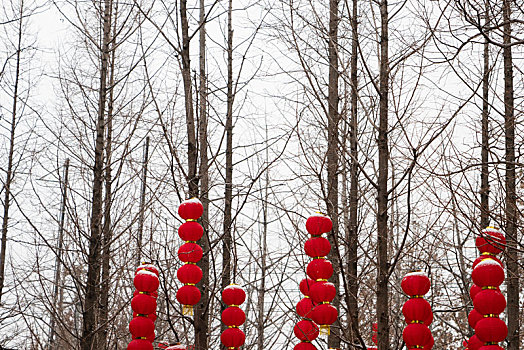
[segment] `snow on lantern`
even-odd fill
[[[239,306],[245,301],[246,297],[245,291],[239,286],[235,284],[231,284],[224,289],[222,293],[222,300],[228,306],[222,313],[221,317],[224,324],[228,327],[221,335],[221,343],[228,349],[236,349],[244,344],[245,340],[245,335],[243,331],[238,328],[245,322],[246,318],[244,311]]]
[[[428,327],[431,323],[433,319],[433,315],[430,304],[422,297],[429,291],[431,286],[429,278],[421,271],[414,271],[406,275],[401,282],[401,287],[406,294],[410,297],[403,306],[402,311],[406,321],[407,325],[403,333],[403,338],[406,344],[409,349],[432,349],[434,340]]]

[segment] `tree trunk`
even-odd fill
[[[519,273],[517,244],[518,240],[517,227],[517,216],[515,174],[515,126],[514,103],[513,68],[511,41],[511,0],[503,0],[503,9],[504,28],[503,41],[505,45],[503,50],[504,66],[504,79],[505,87],[504,92],[505,114],[505,159],[506,165],[505,182],[506,192],[505,205],[507,248],[507,293],[508,343],[507,350],[520,350],[519,319]]]
[[[102,46],[98,113],[96,127],[96,136],[93,171],[92,204],[89,245],[89,251],[87,261],[87,271],[86,292],[83,313],[83,332],[81,340],[81,350],[93,350],[95,335],[98,325],[97,315],[98,291],[98,286],[100,271],[100,256],[103,207],[102,202],[103,185],[104,147],[105,115],[105,111],[107,94],[107,82],[109,54],[109,49],[111,25],[111,0],[104,0],[105,4],[103,22],[103,41]]]
[[[332,261],[335,268],[332,281],[339,292],[340,286],[339,280],[340,268],[341,265],[336,251],[337,247],[339,229],[338,210],[338,184],[339,162],[338,157],[339,135],[339,120],[340,118],[338,110],[339,100],[338,82],[339,78],[338,63],[338,27],[339,19],[338,10],[339,0],[330,0],[329,5],[330,14],[329,19],[329,34],[328,53],[329,57],[328,118],[327,173],[327,211],[329,216],[333,222],[333,230],[328,234],[328,238],[333,248],[327,257]],[[331,334],[328,338],[328,346],[332,348],[338,348],[340,345],[340,322],[338,318],[333,325]],[[332,304],[335,308],[340,309],[340,295],[338,292]]]
[[[388,5],[387,0],[381,0],[380,5],[381,22],[379,92],[380,97],[379,106],[378,154],[379,159],[378,172],[377,217],[377,233],[378,261],[377,284],[377,307],[378,329],[378,350],[389,350],[389,318],[388,275],[389,264],[388,257],[388,165],[389,158],[388,141],[388,99],[389,69],[388,46]]]
[[[481,159],[482,163],[481,172],[481,186],[480,190],[481,204],[481,229],[486,228],[489,224],[490,219],[489,216],[489,168],[488,164],[489,158],[489,96],[489,75],[490,71],[489,62],[489,42],[486,37],[484,44],[483,61],[484,68],[483,77],[483,95],[482,118],[482,141]],[[486,5],[485,22],[487,27],[489,24],[489,9]],[[490,35],[487,32],[486,35]]]

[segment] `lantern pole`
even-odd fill
[[[65,219],[65,212],[67,197],[68,178],[70,158],[65,160],[64,166],[64,170],[62,191],[62,195],[59,220],[58,241],[58,247],[56,253],[55,270],[54,283],[53,302],[52,307],[56,306],[56,310],[50,309],[50,326],[48,345],[48,349],[52,349],[56,332],[55,333],[56,315],[61,310],[62,300],[62,291],[59,287],[61,271],[61,267],[63,244],[63,234]]]
[[[143,163],[142,175],[141,188],[140,203],[138,224],[137,245],[137,256],[138,264],[141,264],[142,246],[143,226],[144,222],[145,202],[145,197],[147,182],[148,161],[149,155],[149,136],[147,136],[144,144]]]

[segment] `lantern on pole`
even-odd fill
[[[419,270],[407,274],[401,282],[401,287],[406,294],[410,297],[403,306],[402,311],[407,324],[402,335],[408,349],[432,349],[434,342],[429,326],[433,319],[433,315],[430,304],[422,297],[431,289],[430,280],[423,272]]]
[[[245,335],[243,331],[238,328],[245,322],[246,318],[244,311],[239,306],[245,301],[246,297],[245,291],[239,286],[235,284],[231,284],[222,291],[222,300],[228,307],[222,313],[221,317],[222,321],[228,328],[224,330],[221,336],[221,343],[228,349],[236,349],[243,345],[245,341]]]
[[[176,298],[182,305],[182,315],[193,315],[193,307],[200,301],[201,297],[200,291],[196,286],[202,278],[203,274],[202,270],[196,265],[202,258],[204,253],[202,249],[196,242],[202,238],[204,232],[203,228],[197,221],[203,213],[203,205],[198,199],[192,198],[181,203],[178,209],[179,216],[186,221],[179,227],[178,232],[180,238],[185,242],[178,250],[178,256],[181,261],[185,263],[177,271],[177,278],[184,285],[177,291]]]

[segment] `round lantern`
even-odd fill
[[[425,323],[431,318],[432,310],[429,302],[422,298],[412,298],[407,300],[402,309],[403,314],[406,319],[406,323],[411,324],[409,323],[416,322],[422,322],[427,325],[429,324]]]
[[[475,333],[478,338],[481,342],[488,343],[497,343],[501,342],[506,338],[508,330],[505,322],[497,317],[485,317],[478,321],[475,328]]]
[[[308,342],[302,342],[295,345],[294,350],[317,350],[317,348],[312,344]]]
[[[332,222],[330,218],[320,213],[316,213],[309,217],[306,222],[306,229],[310,235],[315,236],[319,236],[332,230]]]
[[[468,322],[470,326],[470,327],[474,329],[476,324],[479,320],[483,319],[483,314],[479,313],[476,309],[474,309],[469,313],[468,318]]]
[[[486,286],[496,287],[500,286],[504,280],[504,271],[501,265],[494,260],[489,258],[482,261],[473,269],[472,274],[472,279],[475,284],[480,287],[488,287]]]
[[[242,325],[245,321],[246,320],[246,316],[243,310],[238,307],[234,306],[225,309],[222,313],[221,317],[222,321],[226,326],[231,327],[238,327]]]
[[[137,317],[133,318],[129,324],[129,330],[133,338],[144,338],[148,336],[154,332],[154,324],[152,320],[146,317]]]
[[[401,287],[406,294],[410,296],[420,296],[424,295],[429,291],[430,287],[430,281],[428,277],[421,271],[415,271],[405,275],[401,282]]]
[[[483,346],[483,342],[482,342],[478,339],[477,335],[473,335],[469,340],[467,344],[467,349],[470,350],[478,350]]]
[[[310,297],[313,302],[317,304],[324,302],[331,302],[335,298],[336,294],[336,289],[333,283],[324,281],[321,281],[316,283],[311,287],[310,292]]]
[[[299,287],[301,292],[304,296],[309,297],[310,290],[313,284],[316,283],[313,279],[307,278],[305,278],[300,282]]]
[[[136,312],[133,313],[133,318],[138,317],[146,317],[150,319],[154,322],[156,321],[157,317],[157,316],[156,312],[151,313],[147,314],[140,314]]]
[[[303,318],[310,318],[310,314],[313,309],[315,305],[311,299],[307,297],[302,299],[297,303],[296,308],[297,314]]]
[[[133,311],[139,314],[143,314],[147,315],[155,312],[157,305],[156,299],[149,295],[145,294],[138,294],[132,298],[131,302],[131,306]]]
[[[403,338],[405,342],[407,347],[410,348],[422,347],[430,343],[431,339],[431,333],[428,327],[424,324],[412,323],[405,328],[403,332]]]
[[[180,238],[184,241],[188,241],[195,242],[199,240],[200,240],[203,235],[204,230],[203,228],[198,222],[194,221],[188,221],[184,223],[178,228],[178,233]]]
[[[472,266],[473,269],[482,261],[489,258],[494,260],[500,264],[503,268],[503,265],[500,259],[493,255],[491,255],[483,254],[475,259]]]
[[[240,286],[233,284],[231,284],[224,289],[222,293],[222,299],[225,304],[228,305],[232,306],[233,305],[237,306],[242,304],[245,300],[246,299],[246,295],[244,291]]]
[[[147,271],[152,272],[158,276],[159,276],[159,270],[154,265],[146,263],[142,263],[142,265],[138,266],[135,271],[135,274],[139,272],[144,270]]]
[[[476,246],[481,253],[498,254],[504,250],[506,244],[506,240],[504,236],[497,228],[493,227],[489,227],[482,231],[482,235],[476,238]]]
[[[159,286],[159,280],[156,274],[146,270],[141,270],[136,273],[134,280],[134,285],[139,292],[146,292],[150,293],[156,291]]]
[[[323,280],[328,280],[332,276],[333,272],[333,268],[332,264],[329,260],[322,258],[318,258],[311,261],[308,265],[306,271],[308,276],[312,279],[316,281]]]
[[[498,315],[503,312],[506,307],[506,300],[503,294],[496,290],[489,289],[485,289],[478,293],[473,301],[474,307],[481,315]]]
[[[329,325],[333,324],[337,320],[338,312],[336,308],[330,304],[321,304],[316,306],[313,310],[311,314],[311,319],[320,326],[320,334],[329,334]]]
[[[183,202],[182,202],[178,208],[178,212],[179,216],[185,220],[196,220],[203,215],[203,206],[201,202],[196,198],[192,198]]]
[[[307,240],[304,245],[304,248],[307,255],[313,258],[318,257],[323,257],[327,256],[331,249],[331,244],[330,246],[329,240],[323,237],[314,237]]]
[[[178,249],[178,256],[181,261],[187,263],[195,263],[201,260],[201,259],[203,255],[203,250],[198,244],[190,242],[188,242],[184,244]]]
[[[475,297],[482,289],[482,288],[474,284],[473,284],[470,289],[469,294],[472,301],[473,301]]]
[[[302,341],[311,341],[315,340],[318,336],[319,334],[319,330],[316,324],[311,321],[307,320],[301,320],[295,325],[294,329],[294,333],[297,338]]]
[[[127,350],[152,350],[154,349],[152,343],[147,340],[139,339],[134,339],[136,340],[132,340],[128,345]]]
[[[178,280],[184,284],[196,284],[202,279],[203,273],[201,269],[201,268],[194,264],[186,264],[182,266],[177,270],[177,276]]]
[[[196,287],[191,285],[184,285],[178,290],[176,294],[176,298],[183,306],[183,314],[187,315],[191,315],[193,311],[193,305],[197,304],[200,300],[201,296],[200,290]]]
[[[221,341],[224,346],[229,349],[235,349],[243,345],[245,341],[245,336],[244,332],[237,328],[227,328],[221,335]]]

